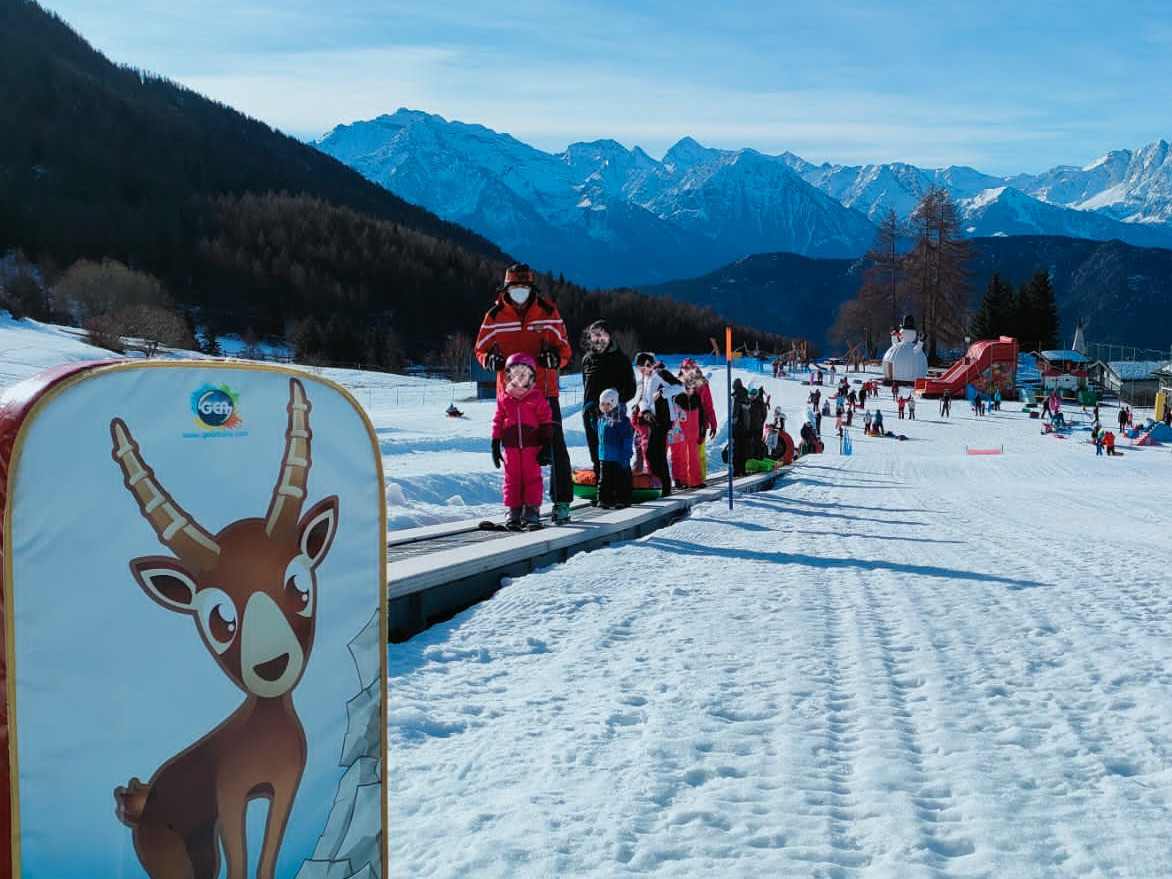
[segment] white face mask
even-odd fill
[[[513,286],[508,289],[508,297],[516,304],[523,304],[528,300],[531,292],[529,287],[519,286]]]

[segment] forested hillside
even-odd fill
[[[1037,270],[1049,274],[1060,314],[1060,338],[1069,341],[1080,320],[1090,341],[1168,351],[1170,341],[1168,328],[1172,321],[1172,251],[1158,248],[1140,248],[1117,241],[1104,242],[1051,236],[971,238],[972,254],[967,264],[967,285],[973,312],[994,272],[1013,286],[1026,283]],[[705,302],[735,321],[753,324],[770,332],[805,338],[825,345],[839,307],[857,294],[866,264],[864,260],[813,259],[792,254],[757,254],[698,278],[639,288],[650,295],[669,296],[681,302]]]

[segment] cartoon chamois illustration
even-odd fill
[[[311,463],[310,405],[301,382],[291,378],[284,457],[265,517],[236,520],[214,535],[194,520],[160,484],[125,423],[117,417],[110,422],[114,456],[141,511],[172,555],[134,558],[129,567],[142,590],[164,608],[191,616],[203,641],[223,672],[247,695],[238,709],[211,731],[161,765],[146,784],[135,778],[114,790],[117,817],[133,831],[133,844],[144,870],[153,879],[214,879],[219,874],[221,842],[227,864],[227,879],[245,879],[247,867],[245,821],[247,802],[260,797],[270,801],[257,872],[258,879],[272,879],[287,823],[307,759],[306,738],[291,695],[303,675],[315,636],[316,572],[331,546],[339,520],[338,496],[327,496],[301,515]]]

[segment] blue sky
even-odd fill
[[[1107,4],[1099,0],[969,0],[835,0],[727,0],[723,3],[648,0],[254,0],[45,0],[45,4],[112,60],[168,77],[298,137],[313,138],[335,126],[407,107],[506,132],[540,149],[557,152],[574,142],[610,138],[658,157],[684,135],[710,147],[794,153],[810,161],[854,164],[905,161],[927,168],[967,164],[989,173],[1039,172],[1060,164],[1085,165],[1113,149],[1134,149],[1172,135],[1172,13],[1164,0]]]

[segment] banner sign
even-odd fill
[[[0,495],[3,543],[3,691],[0,695],[0,771],[9,788],[0,820],[0,871],[21,879],[256,876],[260,879],[379,879],[386,875],[385,509],[380,450],[369,420],[344,388],[301,370],[219,361],[119,361],[63,367],[14,386],[0,398]]]

